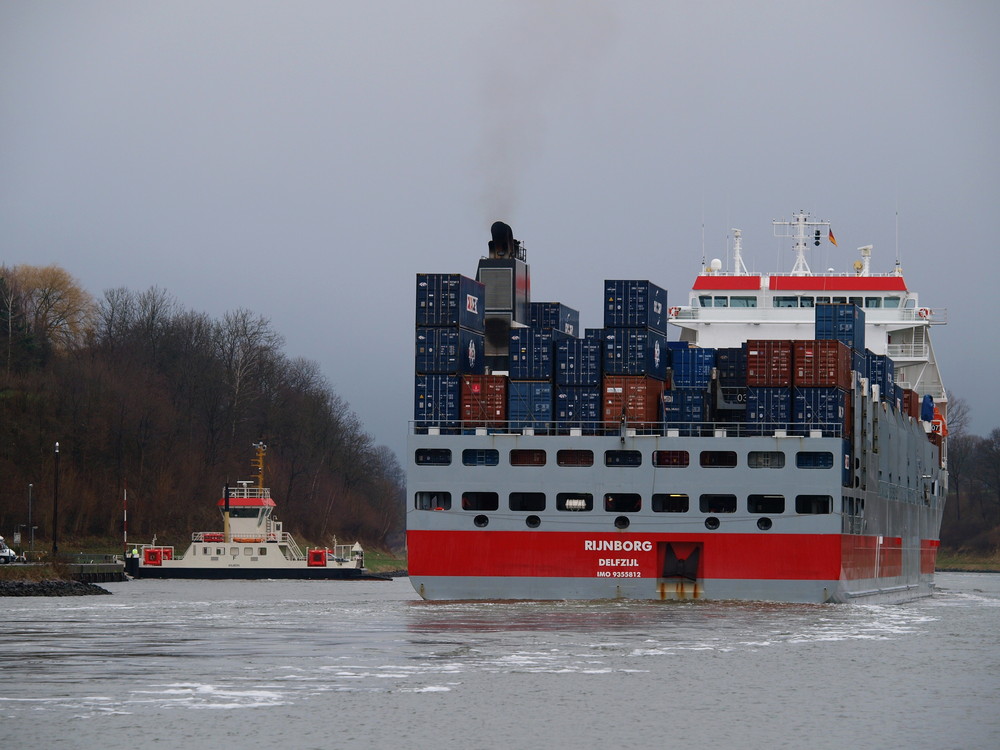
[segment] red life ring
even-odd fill
[[[931,310],[927,308],[918,308],[918,315],[922,318],[928,318],[931,314]]]
[[[672,307],[670,307],[668,313],[670,318],[671,317],[675,317],[679,314],[680,310],[680,307],[676,306]]]

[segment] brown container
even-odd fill
[[[793,375],[794,385],[798,387],[833,387],[849,390],[851,386],[851,350],[845,343],[835,340],[803,340],[794,342]]]
[[[911,389],[903,389],[903,412],[915,419],[919,420],[920,416],[921,399],[918,393]]]
[[[507,420],[507,376],[497,375],[463,375],[461,385],[461,418],[467,427],[502,427]]]
[[[640,428],[659,422],[659,411],[660,399],[664,386],[663,382],[647,376],[605,376],[602,385],[603,419],[607,427],[615,427],[621,423],[623,408],[628,426]]]
[[[755,387],[790,387],[792,382],[793,341],[788,340],[748,340],[747,345],[747,385]]]

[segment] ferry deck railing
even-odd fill
[[[845,437],[842,423],[734,422],[639,422],[611,423],[598,420],[572,421],[501,421],[415,420],[409,422],[409,430],[412,435],[533,436],[541,435],[622,437],[629,438],[642,436],[667,437]]]

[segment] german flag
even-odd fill
[[[828,234],[828,238],[831,243],[835,246],[837,246],[837,242],[835,237],[832,231],[832,229],[830,229]]]

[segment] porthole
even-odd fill
[[[619,529],[624,529],[629,527],[630,521],[628,517],[624,516],[617,516],[614,522],[615,527]]]
[[[772,525],[772,519],[764,517],[757,520],[757,526],[760,530],[765,531],[771,529]]]
[[[481,514],[474,517],[474,524],[478,527],[482,528],[487,526],[489,522],[489,518],[485,515]]]
[[[715,530],[719,528],[720,524],[720,520],[716,517],[713,516],[706,519],[705,524],[706,528],[710,530]]]
[[[540,518],[536,515],[529,515],[525,520],[526,525],[530,528],[537,528],[540,524]]]

